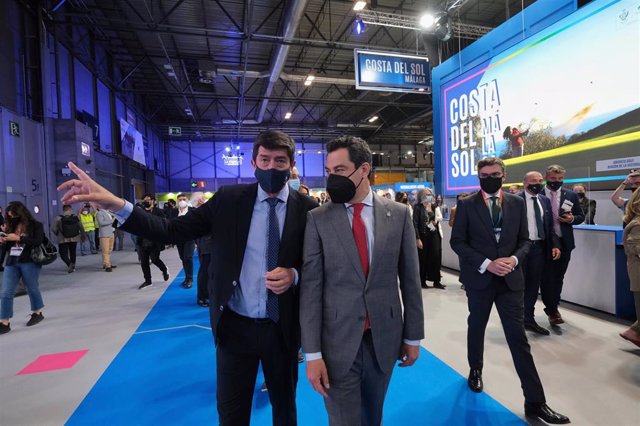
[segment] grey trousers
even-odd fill
[[[365,332],[357,356],[349,372],[343,377],[338,380],[332,379],[329,371],[330,388],[325,403],[329,418],[329,425],[334,426],[380,426],[382,422],[384,400],[391,376],[386,374],[380,369],[375,357],[371,334],[370,332]]]

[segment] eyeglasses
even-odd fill
[[[500,172],[497,172],[489,174],[481,173],[479,174],[479,178],[482,179],[490,177],[493,178],[502,178],[503,176],[504,175]]]

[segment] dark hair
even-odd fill
[[[271,150],[280,149],[285,149],[292,165],[294,161],[295,151],[295,144],[292,138],[284,132],[276,130],[268,130],[260,133],[256,138],[254,142],[252,156],[254,162],[257,158],[259,147]]]
[[[342,148],[347,148],[349,155],[349,159],[354,163],[356,168],[360,167],[362,164],[367,163],[372,164],[372,153],[366,141],[358,137],[352,136],[341,136],[329,142],[326,146],[327,153],[330,153]]]
[[[503,134],[503,138],[508,140],[511,134],[511,127],[509,126],[507,126],[504,131]]]
[[[188,198],[186,194],[182,193],[179,193],[176,198],[177,199],[182,198],[180,197]]]
[[[142,198],[143,199],[149,197],[150,199],[155,201],[156,200],[155,195],[154,195],[150,193],[145,193]]]
[[[64,204],[66,205],[63,205],[63,211],[68,210],[72,210],[72,206],[68,204]]]
[[[495,157],[488,157],[479,161],[477,165],[477,169],[478,171],[482,168],[486,166],[498,165],[501,167],[503,175],[505,172],[505,165],[503,161],[499,158]]]
[[[35,221],[28,208],[22,203],[18,201],[13,201],[8,204],[5,211],[5,216],[7,224],[7,233],[15,232],[17,225],[13,227],[11,226],[12,222],[8,220],[9,218],[8,214],[11,213],[14,217],[19,219],[18,223],[23,225],[25,228],[25,230],[30,227],[31,223]]]

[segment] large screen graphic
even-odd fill
[[[120,120],[121,146],[122,154],[143,165],[146,165],[145,145],[144,143],[142,134],[126,121],[121,118]]]
[[[640,0],[612,0],[595,2],[471,70],[442,85],[439,94],[443,111],[440,115],[443,177],[445,192],[449,195],[478,188],[476,164],[482,157],[497,156],[505,160],[509,182],[519,182],[528,170],[543,170],[550,164],[559,163],[568,170],[567,182],[576,181],[587,182],[592,189],[610,189],[618,185],[631,168],[640,168]]]

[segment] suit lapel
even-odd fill
[[[331,203],[330,208],[331,221],[337,236],[345,250],[348,258],[362,282],[365,283],[364,271],[363,273],[353,233],[349,221],[347,212],[344,204]]]
[[[257,195],[257,183],[247,187],[241,196],[238,202],[237,227],[238,242],[236,259],[238,260],[238,270],[241,270],[249,232],[253,212]]]
[[[510,223],[508,219],[510,216],[510,209],[512,205],[511,202],[510,197],[506,195],[503,190],[502,199],[502,206],[501,210],[502,218],[502,229],[501,234],[505,233],[506,225]]]
[[[486,229],[489,233],[493,241],[495,241],[495,234],[489,210],[485,202],[483,197],[482,192],[478,192],[475,197],[474,204],[475,206],[481,221],[485,226]]]
[[[380,262],[373,262],[373,259],[381,259],[383,255],[384,242],[389,240],[388,232],[393,230],[390,229],[391,213],[383,199],[373,192],[374,225],[374,245],[372,251],[372,259],[370,259],[370,268],[368,276],[367,283],[371,280],[377,269],[376,265]]]

